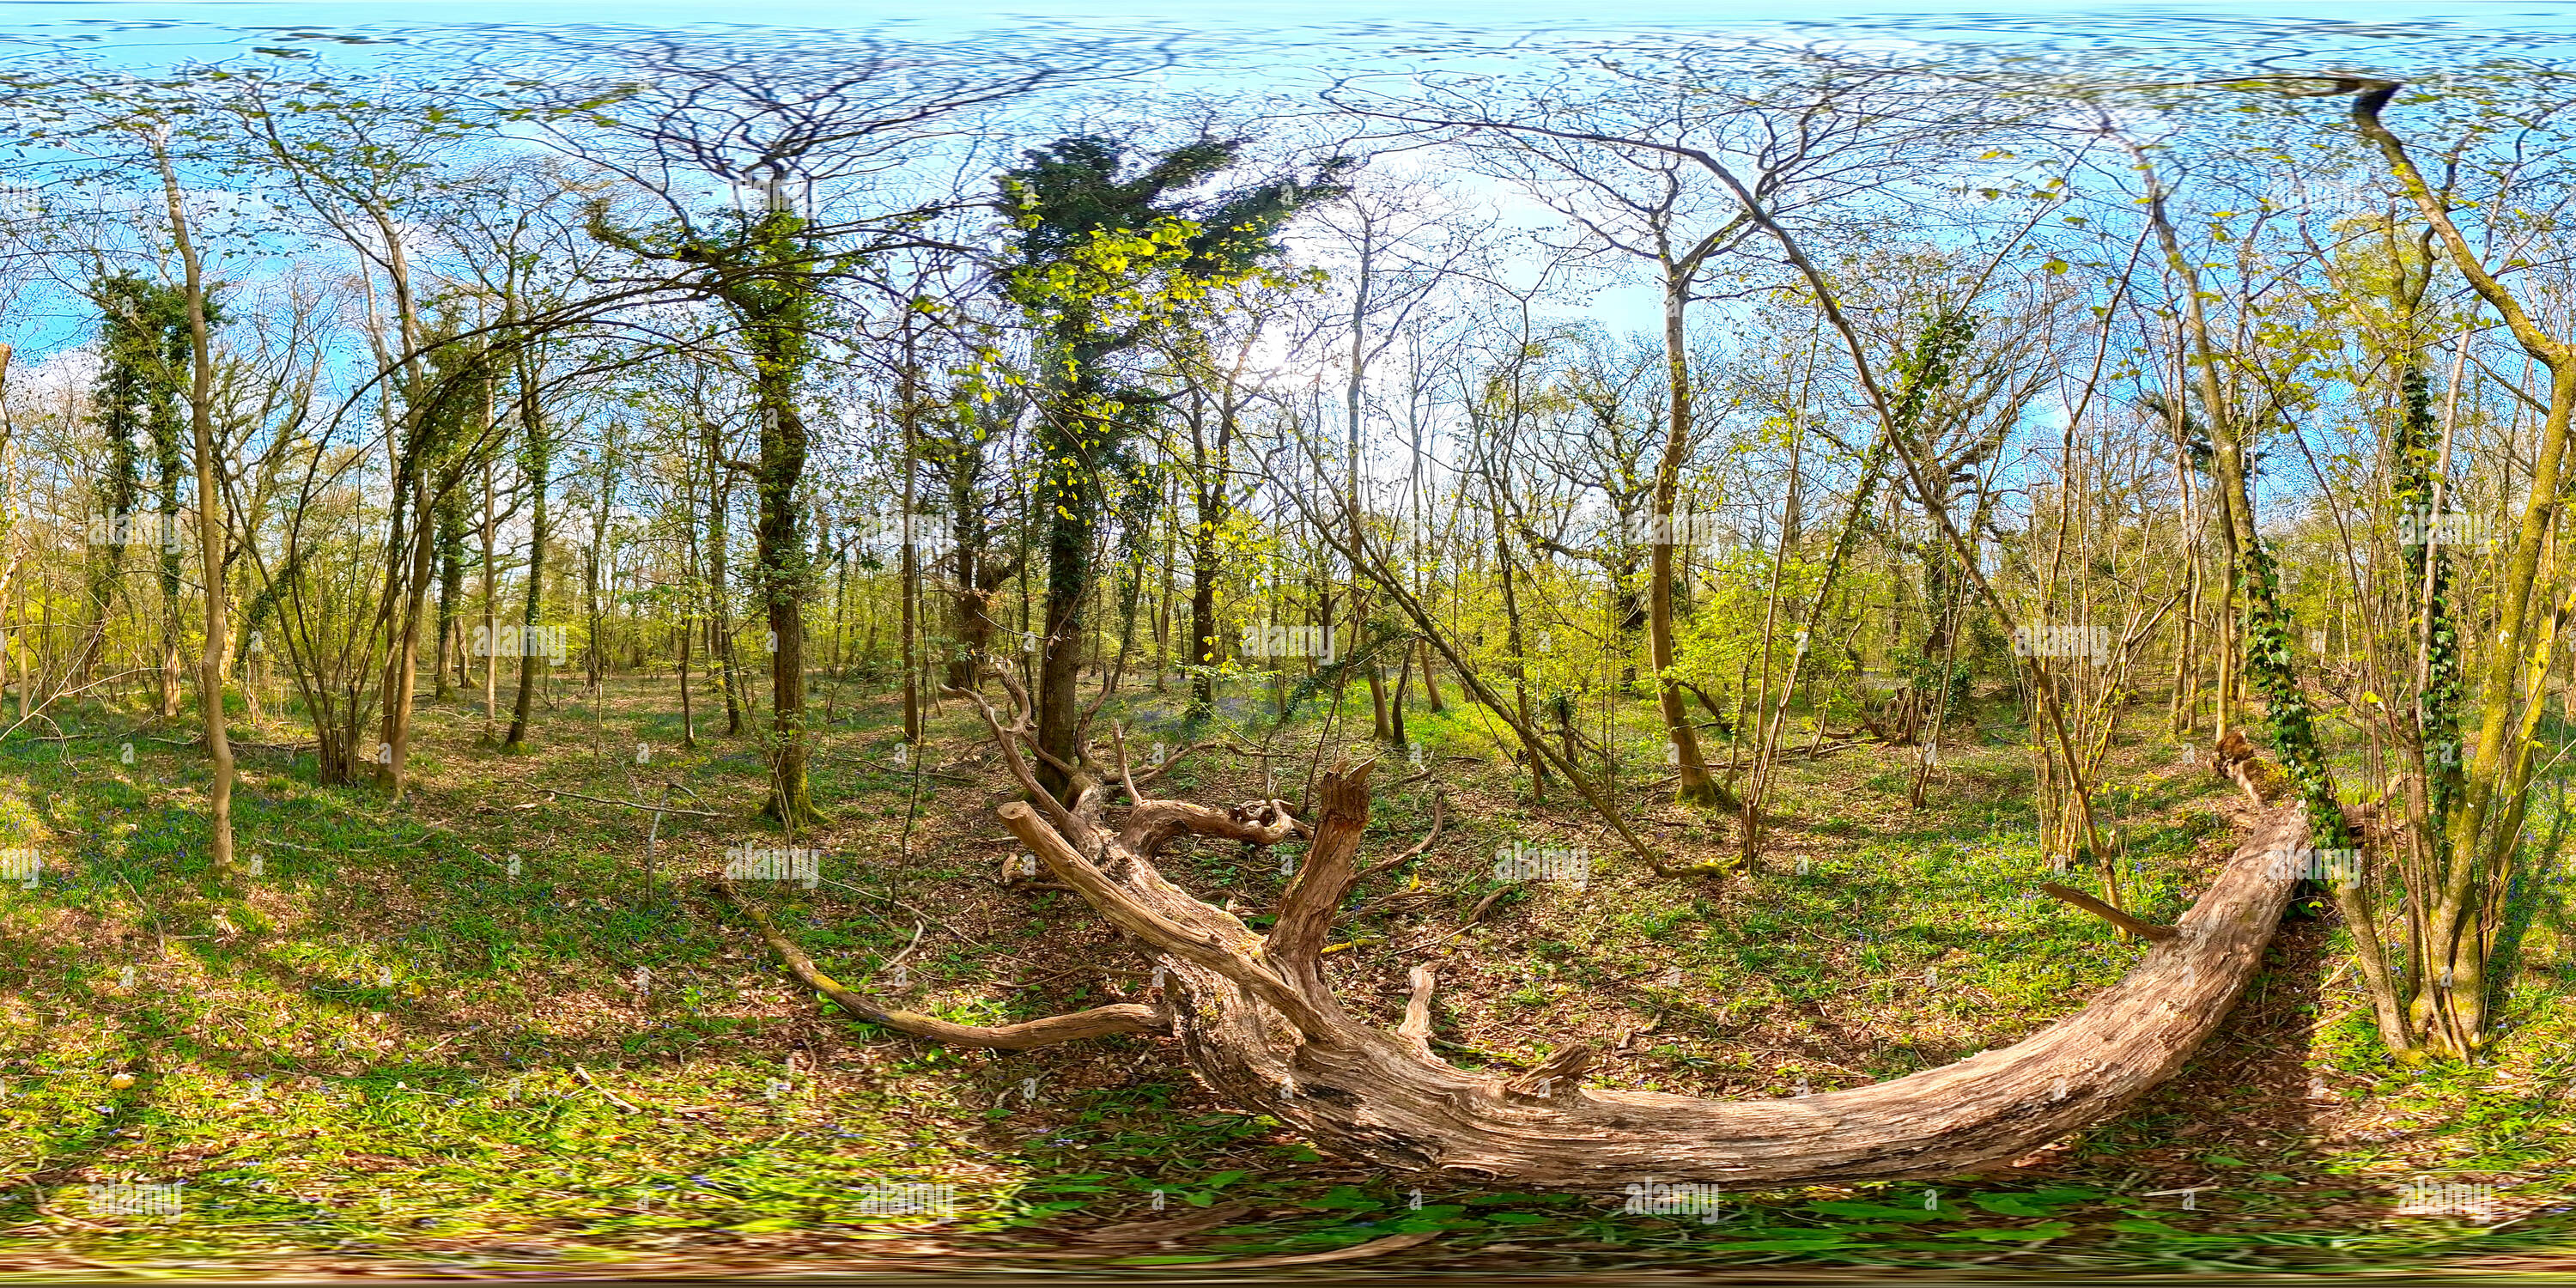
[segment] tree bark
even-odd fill
[[[524,352],[520,359],[521,425],[525,437],[523,463],[531,498],[531,528],[522,619],[519,675],[512,720],[502,743],[503,750],[515,752],[525,747],[530,729],[533,700],[539,678],[538,652],[530,638],[540,623],[550,527],[547,502],[552,444],[539,402],[536,373]]]
[[[802,478],[809,440],[783,362],[763,361],[765,419],[758,475],[759,519],[756,530],[759,582],[772,640],[772,786],[764,813],[794,827],[817,820],[808,784],[802,611],[811,573],[795,491]]]
[[[1722,792],[1709,770],[1676,679],[1670,672],[1675,662],[1674,619],[1674,547],[1682,534],[1675,530],[1674,513],[1680,470],[1688,449],[1692,417],[1692,391],[1686,343],[1685,310],[1698,261],[1695,256],[1686,270],[1667,254],[1663,314],[1669,420],[1653,483],[1652,511],[1661,529],[1651,534],[1648,611],[1650,661],[1655,670],[1658,712],[1676,756],[1679,779],[1675,797],[1683,804],[1712,807],[1721,805]]]
[[[2210,889],[2121,982],[2019,1044],[1889,1082],[1790,1100],[1710,1101],[1663,1093],[1587,1089],[1580,1080],[1592,1052],[1571,1044],[1517,1077],[1460,1070],[1430,1055],[1429,975],[1416,971],[1403,1025],[1384,1031],[1343,1011],[1323,968],[1328,928],[1359,875],[1355,857],[1367,822],[1369,765],[1332,770],[1318,784],[1311,846],[1267,936],[1163,879],[1153,860],[1185,834],[1266,847],[1304,830],[1280,802],[1250,802],[1229,810],[1146,798],[1115,828],[1103,818],[1104,791],[1086,790],[1069,806],[1041,788],[1018,749],[1031,735],[993,722],[997,744],[1034,803],[1004,803],[999,819],[1060,880],[1146,949],[1176,996],[1161,1010],[1193,1071],[1235,1107],[1277,1118],[1332,1152],[1385,1166],[1433,1170],[1459,1180],[1599,1190],[1649,1178],[1788,1185],[1947,1176],[2011,1157],[2109,1116],[2173,1074],[2217,1027],[2258,967],[2295,881],[2273,858],[2307,839],[2298,810],[2276,810],[2248,835]],[[939,1030],[861,997],[853,1010],[903,1031],[953,1041],[983,1041]],[[771,945],[793,969],[802,955],[773,937]]]
[[[734,631],[729,609],[728,545],[731,479],[722,460],[720,428],[712,418],[706,424],[704,436],[709,473],[709,501],[705,527],[709,566],[708,584],[709,604],[710,658],[715,665],[726,713],[726,736],[739,736],[743,729],[743,703],[740,693],[741,668],[736,655]]]
[[[182,261],[190,338],[191,364],[190,421],[197,468],[199,556],[205,587],[205,637],[198,678],[201,717],[211,765],[208,799],[211,861],[219,877],[230,877],[235,865],[229,802],[236,772],[223,709],[225,648],[228,641],[228,599],[224,578],[226,533],[213,438],[211,341],[202,270],[187,224],[180,185],[166,147],[156,139],[155,148],[172,223],[175,246]]]

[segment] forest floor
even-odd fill
[[[669,676],[612,678],[601,705],[562,685],[528,754],[491,750],[472,699],[424,703],[407,796],[315,784],[312,757],[248,748],[234,804],[239,853],[260,870],[225,889],[204,854],[204,766],[185,729],[102,708],[63,721],[67,739],[0,744],[0,846],[42,857],[33,885],[0,886],[0,1277],[907,1269],[1190,1271],[1310,1264],[1365,1272],[1739,1268],[2083,1273],[2353,1270],[2366,1267],[2576,1271],[2576,962],[2560,885],[2535,882],[2492,1059],[2401,1075],[2381,1056],[2329,921],[2290,920],[2241,1005],[2185,1073],[2112,1121],[1983,1174],[1938,1183],[1732,1193],[1707,1216],[1626,1215],[1623,1196],[1482,1191],[1324,1158],[1277,1124],[1211,1100],[1165,1042],[1121,1037],[1024,1053],[945,1049],[849,1021],[788,980],[710,884],[732,846],[821,850],[818,884],[757,895],[826,971],[950,1020],[996,1023],[1100,1003],[1141,964],[1074,895],[1002,879],[1015,848],[991,814],[1011,793],[978,721],[953,701],[930,712],[927,754],[899,753],[899,701],[834,684],[812,776],[828,825],[792,839],[757,823],[765,763],[701,698],[697,747],[685,748]],[[2029,756],[1994,712],[1942,749],[1924,810],[1907,804],[1915,751],[1854,743],[1790,763],[1758,871],[1717,882],[1659,878],[1619,852],[1565,790],[1534,803],[1479,712],[1455,705],[1407,724],[1424,755],[1385,762],[1363,864],[1441,831],[1426,853],[1356,891],[1334,957],[1341,996],[1392,1025],[1409,965],[1438,962],[1437,1046],[1464,1067],[1519,1068],[1572,1039],[1607,1048],[1597,1082],[1726,1098],[1782,1097],[1894,1077],[2018,1040],[2118,978],[2140,950],[2043,895]],[[2130,904],[2154,920],[2179,914],[2234,845],[2244,806],[2141,709],[2116,749],[2103,804],[2125,847]],[[1339,719],[1292,722],[1268,759],[1202,752],[1157,790],[1216,803],[1299,793],[1327,727],[1338,745],[1367,698],[1356,688]],[[1634,757],[1625,798],[1664,846],[1709,859],[1729,852],[1728,821],[1671,805],[1645,706],[1608,738]],[[1276,858],[1205,845],[1164,865],[1186,889],[1257,914],[1283,886]],[[1496,882],[1495,855],[1512,847],[1581,853],[1577,881]],[[1127,706],[1134,746],[1177,745],[1178,687]],[[290,745],[309,732],[276,717],[234,736]],[[2465,1211],[2399,1212],[2428,1192]]]

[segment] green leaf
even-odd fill
[[[1816,1235],[1705,1244],[1699,1246],[1702,1250],[1717,1252],[1798,1252],[1813,1251],[1849,1245],[1852,1241],[1840,1235]]]
[[[1936,1237],[1946,1239],[1961,1239],[1999,1242],[2050,1239],[2061,1237],[2072,1231],[2072,1224],[2064,1221],[2052,1221],[2026,1227],[1974,1227],[1937,1232]]]
[[[2062,1200],[2054,1204],[2033,1194],[2007,1193],[1992,1195],[1974,1195],[1967,1198],[1967,1202],[1987,1212],[2005,1216],[2038,1218],[2052,1215],[2057,1206],[2078,1200]]]
[[[1354,1186],[1345,1184],[1336,1186],[1322,1197],[1305,1201],[1301,1206],[1331,1210],[1371,1210],[1383,1206],[1381,1201],[1366,1194]]]
[[[1915,1222],[1943,1219],[1957,1216],[1955,1209],[1938,1210],[1915,1206],[1894,1205],[1854,1200],[1835,1200],[1806,1204],[1808,1210],[1839,1216],[1882,1221]]]
[[[2144,1219],[2128,1219],[2109,1223],[2109,1228],[2126,1233],[2190,1237],[2192,1232],[2177,1228],[2160,1221]]]

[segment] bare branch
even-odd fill
[[[1406,1040],[1420,1057],[1426,1060],[1436,1060],[1430,1045],[1432,1026],[1430,1007],[1436,985],[1437,973],[1432,966],[1426,964],[1413,967],[1409,976],[1411,992],[1403,1019],[1396,1031],[1398,1036]]]
[[[2053,883],[2042,883],[2040,888],[2055,898],[2100,917],[2127,932],[2155,940],[2174,939],[2178,932],[2172,927],[2143,921],[2105,903],[2065,886]]]
[[[965,1026],[912,1012],[889,1008],[827,976],[757,908],[736,898],[735,903],[752,919],[763,939],[792,976],[853,1016],[906,1033],[953,1044],[1001,1049],[1030,1049],[1081,1039],[1118,1034],[1161,1034],[1170,1031],[1169,1017],[1156,1007],[1128,1002],[1001,1026]]]
[[[1320,820],[1306,860],[1282,896],[1279,913],[1264,947],[1271,959],[1312,975],[1320,982],[1320,957],[1336,912],[1357,878],[1354,860],[1369,815],[1368,780],[1374,760],[1354,768],[1338,767],[1324,776],[1319,784]]]
[[[1113,881],[1021,802],[1010,802],[997,811],[1005,825],[1046,864],[1052,873],[1069,885],[1115,925],[1154,948],[1216,971],[1283,1014],[1300,1032],[1319,1036],[1331,1031],[1331,1023],[1312,1001],[1254,956],[1259,942],[1245,930],[1232,942],[1215,930],[1185,926],[1153,909]]]
[[[1025,793],[1040,804],[1059,827],[1071,828],[1088,826],[1041,785],[1021,754],[1013,735],[1022,732],[1016,725],[1007,731],[1000,722],[999,715],[981,694],[973,690],[947,686],[944,692],[972,701],[984,719],[1010,771]]]

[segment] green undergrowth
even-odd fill
[[[664,686],[619,682],[604,711],[566,700],[525,757],[477,747],[478,713],[432,706],[410,795],[316,784],[310,759],[247,751],[234,816],[247,876],[219,883],[204,848],[200,762],[121,713],[65,721],[68,741],[0,744],[0,846],[42,856],[33,884],[0,885],[0,1226],[15,1249],[133,1267],[335,1254],[476,1265],[601,1263],[768,1248],[819,1256],[916,1245],[1036,1250],[1098,1225],[1223,1213],[1173,1246],[1101,1246],[1099,1262],[1137,1268],[1322,1251],[1415,1233],[1437,1236],[1386,1264],[1648,1263],[2200,1270],[2357,1267],[2564,1249],[2573,1237],[2558,1184],[2576,1144],[2563,900],[2538,886],[2493,1059],[2401,1074],[2376,1049],[2329,934],[2269,967],[2244,1006],[2284,1080],[2331,1079],[2337,1114],[2223,1138],[2281,1104],[2185,1081],[2040,1165],[1927,1184],[1776,1192],[1690,1191],[1683,1213],[1627,1210],[1630,1196],[1470,1190],[1325,1159],[1279,1124],[1213,1102],[1158,1044],[1126,1037],[1037,1052],[951,1051],[844,1021],[786,980],[708,880],[735,846],[819,848],[818,881],[751,891],[826,971],[958,1022],[1001,1023],[1099,1003],[1132,958],[1069,892],[1006,890],[989,806],[1009,796],[961,710],[936,712],[930,757],[898,757],[889,700],[845,694],[814,762],[824,831],[788,837],[742,816],[763,778],[751,743],[708,736],[683,749]],[[2120,976],[2143,950],[2035,888],[2058,875],[2036,845],[2027,754],[1993,725],[1945,749],[1928,810],[1910,808],[1907,753],[1867,747],[1788,764],[1759,869],[1697,884],[1655,877],[1556,795],[1533,801],[1475,707],[1409,717],[1410,749],[1384,751],[1369,856],[1408,847],[1442,817],[1441,842],[1358,890],[1336,965],[1345,994],[1390,1022],[1407,961],[1441,962],[1441,1054],[1471,1068],[1522,1069],[1570,1039],[1612,1050],[1595,1083],[1739,1098],[1785,1097],[1898,1076],[2020,1039]],[[2132,909],[2155,921],[2180,915],[2232,843],[2222,785],[2177,763],[2171,741],[2135,738],[2102,798]],[[1721,853],[1727,821],[1669,805],[1648,711],[1618,724],[1627,804],[1667,844]],[[1302,854],[1199,845],[1171,856],[1172,878],[1258,922]],[[1215,753],[1181,767],[1160,790],[1222,802],[1300,790],[1313,756],[1259,764]],[[2511,1222],[2394,1212],[2403,1185],[2485,1185]],[[1583,882],[1498,880],[1493,864],[1510,846],[1585,851]],[[1132,708],[1139,747],[1180,744],[1175,693]],[[1292,746],[1333,718],[1328,694],[1290,727]],[[2177,1150],[2193,1122],[2218,1131]]]

